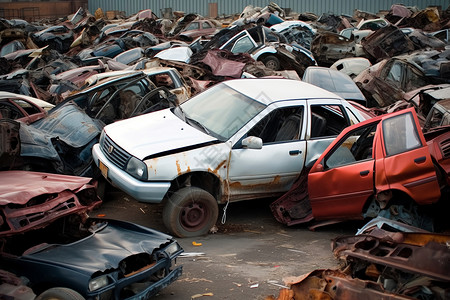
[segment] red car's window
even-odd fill
[[[422,146],[412,114],[408,113],[389,118],[383,121],[383,132],[386,154],[388,156],[394,155],[418,148]]]

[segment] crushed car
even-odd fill
[[[79,108],[76,104],[69,102],[52,110],[47,116],[32,123],[28,124],[7,119],[0,119],[3,123],[0,127],[2,139],[0,146],[0,155],[11,158],[1,165],[2,170],[29,170],[71,175],[95,177],[98,172],[92,163],[92,156],[91,151],[93,144],[97,143],[104,124],[91,118]]]
[[[403,99],[406,92],[418,89],[429,84],[430,80],[424,73],[421,68],[405,59],[394,57],[382,61],[362,71],[354,80],[366,98],[368,107],[385,107]]]
[[[339,260],[341,267],[337,269],[318,269],[298,277],[289,277],[284,281],[288,287],[280,290],[278,297],[270,296],[266,300],[301,299],[328,299],[332,300],[345,299],[389,299],[396,300],[419,299],[444,299],[448,298],[450,279],[447,272],[450,267],[450,252],[448,246],[450,239],[449,234],[437,234],[424,231],[414,227],[405,227],[401,222],[390,222],[386,220],[380,220],[384,227],[372,226],[367,226],[366,231],[352,236],[341,236],[332,240],[332,250],[335,257]]]
[[[93,147],[94,161],[108,181],[137,200],[149,203],[160,203],[164,201],[163,220],[166,227],[173,234],[180,237],[198,236],[207,233],[216,223],[218,216],[218,205],[234,201],[264,198],[283,194],[289,189],[302,169],[318,157],[322,152],[345,127],[363,121],[363,117],[356,108],[340,97],[318,87],[296,80],[263,78],[259,79],[238,79],[221,82],[176,107],[158,111],[109,124],[103,129],[99,143]],[[272,157],[277,157],[276,164],[260,164]]]
[[[96,195],[96,182],[92,178],[25,171],[0,171],[0,179],[1,241],[1,268],[24,278],[35,294],[44,299],[81,299],[73,294],[81,295],[82,299],[148,299],[182,275],[182,266],[175,266],[175,260],[183,251],[180,245],[170,236],[133,223],[109,219],[89,218],[88,213],[100,205],[101,201]]]
[[[115,121],[127,118],[151,111],[173,106],[177,101],[177,97],[165,86],[156,87],[146,74],[142,72],[134,72],[132,73],[100,80],[95,84],[67,97],[64,101],[57,105],[56,108],[69,102],[72,102],[79,106],[87,115],[94,119],[99,120],[105,124],[111,123]]]
[[[309,172],[305,172],[290,191],[271,204],[272,213],[279,222],[290,225],[312,221],[333,221],[337,222],[346,220],[372,218],[379,216],[403,222],[419,228],[434,230],[434,221],[431,215],[434,208],[448,204],[450,145],[450,130],[444,130],[425,139],[414,108],[408,108],[400,111],[379,116],[346,128],[316,161]]]

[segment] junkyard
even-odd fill
[[[405,4],[357,1],[361,7],[311,5],[289,1],[248,3],[240,2],[195,3],[155,1],[145,5],[98,0],[25,2],[0,1],[0,299],[254,299],[450,299],[450,23],[450,5],[444,1]]]

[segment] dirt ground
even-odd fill
[[[159,300],[172,299],[212,299],[262,299],[270,295],[278,295],[279,288],[284,284],[283,278],[301,275],[320,268],[336,268],[338,264],[331,252],[330,241],[337,236],[354,234],[363,223],[346,223],[331,225],[311,231],[305,226],[287,227],[275,221],[268,206],[273,199],[255,201],[248,201],[230,204],[227,210],[225,225],[219,220],[217,233],[195,238],[181,238],[177,239],[185,251],[185,256],[178,259],[177,264],[183,265],[183,275],[154,298]],[[91,213],[92,216],[103,216],[109,218],[131,221],[167,233],[161,220],[162,207],[158,205],[150,205],[138,202],[121,192],[113,190],[99,209]],[[221,207],[220,219],[223,214],[223,207]]]

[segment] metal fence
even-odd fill
[[[163,12],[170,9],[173,11],[182,11],[186,13],[196,13],[205,16],[209,16],[211,4],[217,8],[217,12],[219,16],[240,13],[248,5],[263,7],[269,4],[271,0],[247,0],[245,1],[239,0],[137,0],[89,0],[89,9],[92,14],[98,7],[105,11],[113,10],[122,11],[128,16],[134,14],[143,9],[152,9],[156,15],[162,16]],[[372,13],[376,13],[382,10],[389,10],[392,4],[401,3],[408,6],[414,6],[421,9],[431,6],[440,6],[445,10],[449,5],[449,0],[403,0],[401,1],[395,0],[293,0],[279,0],[274,2],[283,8],[288,8],[293,12],[303,13],[304,12],[311,12],[319,15],[323,13],[328,13],[352,15],[355,9]]]

